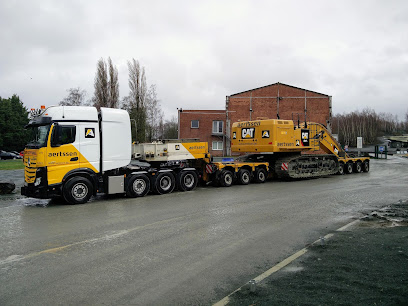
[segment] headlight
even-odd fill
[[[37,186],[41,184],[41,178],[36,178],[34,185],[35,186]]]

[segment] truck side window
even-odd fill
[[[75,141],[76,133],[76,127],[74,126],[64,126],[58,125],[53,132],[52,143],[53,147],[62,145],[72,143]]]

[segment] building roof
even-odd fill
[[[330,97],[330,96],[325,94],[313,91],[306,89],[301,88],[290,85],[289,85],[282,83],[279,82],[271,84],[256,88],[252,89],[237,93],[230,95],[230,97],[233,96],[238,95],[240,94],[249,92],[255,90],[264,88],[275,85],[281,85],[297,89],[304,90],[305,90],[309,92],[314,93],[325,96]]]

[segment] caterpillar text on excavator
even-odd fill
[[[179,191],[189,191],[194,189],[200,181],[204,183],[227,187],[235,184],[264,183],[268,177],[289,178],[296,179],[348,173],[369,172],[369,157],[349,157],[324,126],[317,123],[296,124],[290,120],[277,120],[273,119],[238,122],[232,125],[231,148],[233,152],[250,153],[232,161],[214,162],[208,151],[208,143],[204,142],[161,141],[152,143],[131,144],[131,126],[128,113],[124,110],[105,108],[98,110],[94,107],[72,106],[52,106],[32,112],[30,123],[25,127],[32,130],[33,140],[26,145],[24,157],[25,173],[25,184],[20,191],[24,195],[36,198],[63,197],[67,203],[78,204],[87,202],[91,196],[103,193],[108,194],[125,194],[129,197],[140,197],[152,192],[159,194],[171,193],[176,187]]]

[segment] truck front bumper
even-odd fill
[[[25,196],[35,198],[46,199],[59,196],[61,195],[61,185],[45,186],[34,186],[34,184],[28,184],[28,185],[21,188],[21,194]]]

